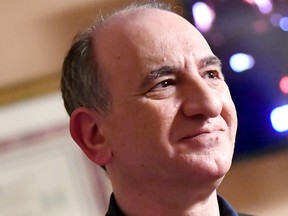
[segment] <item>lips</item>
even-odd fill
[[[194,130],[191,134],[191,132],[186,135],[182,136],[179,141],[183,141],[196,139],[200,139],[202,137],[211,137],[215,135],[216,136],[220,133],[224,131],[223,129],[214,127],[216,128],[201,128],[197,130]]]

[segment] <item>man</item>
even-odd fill
[[[64,62],[61,86],[66,109],[71,117],[70,126],[71,135],[87,156],[95,163],[103,167],[111,181],[113,190],[107,215],[111,216],[118,215],[168,216],[195,215],[215,216],[220,215],[238,215],[226,201],[216,194],[216,190],[230,167],[233,153],[237,124],[236,111],[222,73],[220,60],[214,55],[203,36],[186,20],[170,11],[161,4],[154,4],[133,5],[117,12],[93,25],[77,37]]]

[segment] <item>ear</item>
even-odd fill
[[[71,115],[70,120],[70,131],[71,135],[74,140],[80,147],[90,160],[99,165],[103,166],[107,165],[110,161],[112,157],[111,150],[105,141],[105,137],[103,135],[101,131],[101,126],[103,122],[103,118],[102,114],[94,110],[87,108],[83,107],[79,107],[74,110]]]

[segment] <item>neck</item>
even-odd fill
[[[181,216],[196,216],[200,215],[215,216],[220,216],[217,198],[216,189],[212,190],[209,193],[207,189],[203,192],[199,191],[190,191],[188,190],[181,193],[172,193],[178,189],[172,188],[161,193],[159,189],[155,192],[151,187],[145,191],[135,190],[132,193],[130,188],[130,190],[120,191],[115,188],[114,193],[117,202],[120,208],[126,216],[151,216],[149,215],[166,216],[174,215]]]

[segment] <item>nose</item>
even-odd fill
[[[206,116],[204,117],[208,118],[213,118],[219,116],[222,110],[223,106],[220,96],[220,92],[219,92],[217,87],[211,86],[204,80],[200,77],[189,80],[184,89],[184,97],[182,105],[182,109],[185,116],[190,117],[198,115]]]

